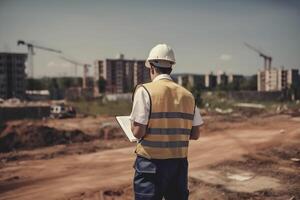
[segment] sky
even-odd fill
[[[165,43],[171,46],[174,50],[177,62],[173,73],[193,73],[202,74],[212,72],[223,71],[227,73],[250,75],[255,74],[263,65],[263,59],[244,45],[244,41],[258,48],[268,55],[273,56],[273,66],[300,69],[300,1],[296,0],[169,0],[40,0],[0,0],[0,51],[19,52],[28,52],[25,46],[17,46],[17,40],[21,39],[36,44],[60,50],[68,57],[82,63],[93,64],[96,59],[114,58],[122,52],[128,59],[146,59],[151,48],[159,43]],[[74,66],[63,60],[56,54],[36,49],[34,57],[34,68],[36,77],[74,75]]]

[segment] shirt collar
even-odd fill
[[[165,79],[172,80],[171,76],[167,74],[161,74],[157,76],[153,79],[152,83],[153,82],[158,81],[158,80]]]

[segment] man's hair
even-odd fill
[[[151,66],[153,66],[155,71],[157,72],[155,73],[162,74],[171,74],[172,70],[172,68],[169,68],[157,67],[153,65]]]

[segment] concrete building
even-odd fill
[[[7,99],[12,98],[16,98],[23,99],[25,96],[26,84],[25,63],[25,62],[27,58],[27,54],[17,53],[7,53],[5,52],[1,53],[0,51],[0,98]]]
[[[188,89],[194,88],[199,89],[204,88],[205,86],[205,75],[197,74],[174,74],[172,76],[177,83],[182,86]]]
[[[149,69],[145,65],[145,60],[124,59],[124,55],[121,54],[118,58],[114,59],[96,60],[96,70],[99,71],[95,73],[97,74],[96,80],[103,79],[105,80],[105,92],[110,93],[125,93],[132,92],[134,88],[137,84],[145,83],[150,81],[150,73]]]
[[[288,69],[287,72],[287,86],[289,87],[293,84],[298,85],[296,86],[300,87],[300,77],[299,70],[297,69]]]
[[[217,76],[212,73],[208,74],[206,74],[205,77],[205,87],[208,88],[215,88],[217,85]]]
[[[258,91],[280,91],[291,87],[291,85],[298,85],[299,83],[299,70],[297,69],[280,69],[272,68],[274,69],[259,71],[258,74],[258,78],[257,87]]]
[[[242,75],[229,74],[228,77],[228,83],[235,83],[239,84],[244,80],[244,76]]]
[[[257,91],[266,91],[266,72],[264,71],[259,71],[257,74]]]
[[[288,79],[287,81],[288,76],[288,72],[287,70],[279,69],[277,72],[277,86],[276,90],[279,90],[280,91],[286,88],[288,88]]]
[[[135,86],[142,83],[149,82],[150,82],[150,73],[149,69],[145,67],[145,61],[143,60],[138,60],[134,62],[134,86]]]
[[[218,72],[217,75],[217,85],[227,85],[228,83],[228,75],[227,77],[226,73],[222,72]]]

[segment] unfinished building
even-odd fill
[[[257,86],[258,91],[281,91],[289,88],[293,85],[298,85],[299,83],[299,70],[297,69],[286,69],[280,68],[282,69],[271,68],[273,69],[259,71],[258,73],[258,77]]]
[[[193,88],[200,89],[206,88],[205,87],[205,75],[197,74],[190,74],[184,73],[182,74],[178,74],[172,75],[172,78],[180,85],[189,89]]]
[[[97,74],[96,80],[101,80],[99,79],[105,80],[105,93],[127,93],[132,92],[135,86],[142,83],[149,82],[150,80],[150,74],[149,70],[145,65],[145,60],[125,59],[122,53],[118,58],[114,59],[96,60],[96,70],[99,71],[95,73]]]
[[[17,98],[21,99],[25,98],[26,83],[25,62],[27,58],[27,54],[17,53],[0,52],[0,98],[5,99],[13,98]]]

